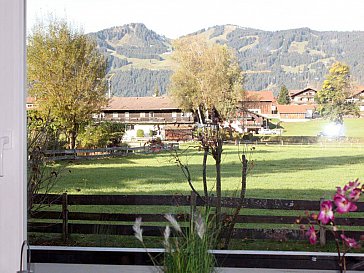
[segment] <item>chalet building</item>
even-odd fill
[[[244,97],[242,102],[240,103],[242,108],[246,109],[251,112],[261,115],[269,117],[270,116],[276,114],[276,101],[275,99],[272,91],[245,91]]]
[[[359,86],[353,90],[351,96],[346,100],[349,102],[358,104],[360,110],[361,116],[364,116],[364,86]]]
[[[277,108],[278,114],[281,121],[306,121],[313,118],[316,107],[317,106],[313,104],[309,105],[296,105],[293,104],[289,105],[278,105]]]
[[[165,139],[165,126],[169,124],[169,128],[174,128],[174,137],[176,137],[178,130],[181,130],[181,134],[186,135],[184,130],[182,134],[182,125],[188,125],[191,135],[194,122],[193,116],[191,112],[184,112],[180,109],[177,106],[170,97],[163,96],[159,97],[113,97],[110,101],[107,107],[103,108],[100,114],[94,114],[94,119],[117,122],[126,124],[126,132],[125,137],[126,139],[136,137],[137,130],[143,130],[145,137],[151,137],[153,134]],[[183,126],[185,131],[186,126]]]
[[[314,104],[315,104],[315,96],[317,92],[318,91],[311,88],[306,88],[302,90],[290,90],[289,93],[291,104],[301,105]]]
[[[237,125],[243,130],[239,131],[240,132],[246,132],[244,133],[253,132],[258,133],[258,131],[262,128],[267,128],[269,119],[266,117],[262,115],[252,112],[248,110],[244,110],[246,111],[242,111],[238,112],[237,119],[233,122],[233,126],[234,130]]]

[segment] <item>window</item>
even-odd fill
[[[140,115],[141,118],[144,118],[145,116],[145,112],[141,112]]]
[[[118,113],[114,112],[112,116],[114,118],[118,118],[118,116],[119,118]]]
[[[150,118],[154,117],[154,112],[149,112],[149,116]]]
[[[172,112],[172,118],[177,118],[177,112]]]
[[[129,112],[125,112],[125,119],[129,119],[130,115],[129,117]]]

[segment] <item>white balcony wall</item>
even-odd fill
[[[0,180],[0,272],[16,273],[19,269],[20,263],[20,251],[21,245],[26,236],[26,220],[25,213],[26,199],[25,188],[26,174],[25,170],[26,162],[25,105],[25,7],[25,1],[21,0],[0,0],[0,35],[1,39],[0,48],[0,138],[4,136],[9,136],[10,143],[7,148],[11,148],[3,151],[3,175]]]

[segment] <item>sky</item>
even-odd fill
[[[115,26],[120,26],[130,23],[143,23],[150,29],[169,38],[176,38],[199,30],[217,25],[231,24],[240,26],[272,31],[304,27],[308,27],[315,30],[323,30],[350,31],[359,30],[364,31],[364,22],[363,18],[364,4],[363,0],[245,0],[27,0],[27,29],[31,29],[35,22],[49,17],[49,13],[59,18],[65,18],[75,26],[83,29],[85,33],[94,32]]]

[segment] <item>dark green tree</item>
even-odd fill
[[[332,66],[329,71],[329,73],[323,83],[322,89],[317,92],[316,99],[319,105],[318,110],[322,117],[327,118],[332,121],[338,124],[343,124],[343,119],[345,115],[354,115],[358,116],[359,111],[358,106],[347,101],[351,94],[350,71],[349,66],[339,62],[335,62]]]
[[[154,95],[155,97],[159,97],[160,96],[160,92],[158,84],[156,83],[154,87]]]
[[[290,98],[288,90],[286,86],[284,85],[282,85],[277,99],[278,104],[282,105],[286,105],[290,103]]]

